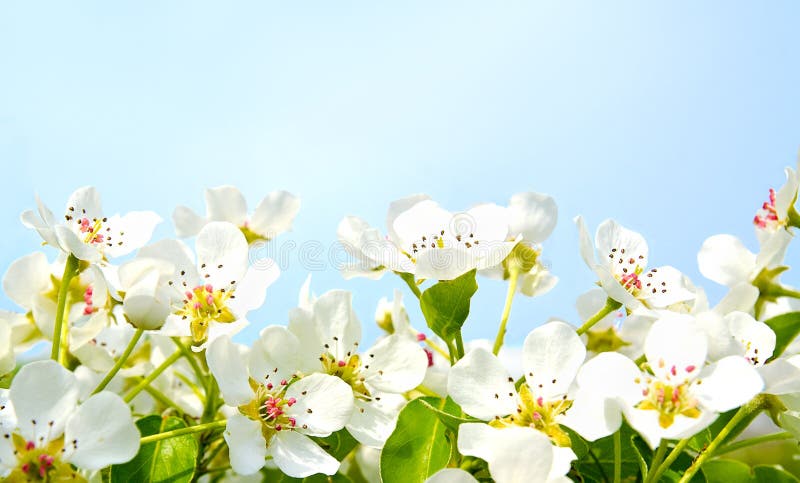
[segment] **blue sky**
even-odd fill
[[[770,188],[783,183],[782,167],[794,164],[800,140],[800,31],[796,28],[797,2],[417,2],[394,5],[362,2],[218,2],[52,3],[4,2],[0,7],[0,157],[3,168],[0,215],[4,227],[0,267],[38,247],[39,239],[16,222],[21,211],[33,206],[35,192],[59,212],[71,190],[90,183],[99,187],[108,213],[151,208],[167,219],[178,203],[202,209],[203,187],[234,183],[244,191],[253,207],[266,192],[284,188],[303,198],[294,231],[278,240],[333,242],[340,217],[357,214],[382,227],[388,202],[411,193],[426,192],[454,211],[485,201],[504,203],[517,191],[540,191],[557,197],[561,220],[542,255],[562,281],[551,293],[537,299],[516,299],[507,340],[518,345],[529,330],[554,315],[575,322],[574,299],[594,282],[578,255],[573,216],[583,213],[592,229],[609,216],[647,236],[653,264],[674,264],[718,299],[723,291],[699,275],[695,255],[705,237],[718,233],[734,233],[755,249],[751,218]],[[377,300],[403,285],[396,279],[344,281],[335,270],[314,272],[314,291],[350,288],[369,340],[378,334],[371,321]],[[295,255],[242,338],[252,337],[265,323],[284,323],[306,273]],[[466,329],[466,337],[494,337],[505,293],[504,284],[482,279]],[[788,262],[797,261],[797,247],[791,248]],[[170,236],[171,227],[164,225],[157,235]],[[411,313],[418,325],[423,324],[417,309]],[[3,295],[0,308],[14,307]],[[796,272],[784,278],[798,284]]]

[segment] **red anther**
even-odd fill
[[[194,295],[193,292],[189,291],[187,291],[186,290],[185,295],[188,300],[192,300]]]
[[[91,305],[87,305],[84,307],[83,314],[84,315],[90,315],[93,313],[93,309]]]
[[[35,443],[32,441],[28,441],[26,444],[26,450],[28,450],[29,451],[34,449],[35,447]]]
[[[542,418],[541,414],[538,412],[534,411],[532,414],[533,419],[537,421],[541,420]]]
[[[38,471],[39,475],[42,479],[46,476],[47,468],[44,466],[40,466]]]
[[[537,404],[541,407],[545,406],[544,405],[543,402],[543,396],[542,398],[541,396],[537,398]]]
[[[201,309],[202,305],[201,303],[197,302],[194,305],[194,309],[198,310]]]
[[[281,425],[279,424],[275,426],[275,430],[277,431],[281,431],[283,429]]]
[[[659,404],[663,404],[665,395],[665,392],[663,388],[659,388],[657,391],[657,400]]]
[[[284,386],[287,385],[287,381],[284,379],[280,381],[280,384]]]
[[[673,389],[672,400],[673,403],[676,403],[679,399],[679,397],[680,393],[678,388],[677,387]]]
[[[213,305],[214,301],[214,300],[213,296],[209,294],[206,298],[206,301],[207,305]]]
[[[423,333],[418,333],[416,336],[417,341],[419,341],[421,342],[426,340],[427,338],[425,334]]]
[[[338,361],[337,365],[340,367],[344,367],[346,364],[346,362],[342,360]]]
[[[434,365],[434,359],[433,352],[427,348],[423,348],[428,360],[428,366],[426,367],[430,367]]]
[[[205,286],[205,290],[210,293],[214,292],[213,291],[213,286],[210,284],[206,284]]]
[[[26,463],[22,465],[21,469],[23,473],[28,473],[30,469],[30,465],[27,463]]]
[[[271,390],[273,388],[273,384],[272,383],[268,383],[266,387],[267,387],[268,390]]]
[[[685,368],[685,370],[688,374],[689,373],[693,372],[696,368],[696,366],[692,365],[690,365]]]
[[[289,421],[291,426],[294,427],[296,426],[296,419],[292,417],[288,418]]]
[[[646,388],[642,390],[642,395],[646,397],[649,393],[649,388]]]
[[[89,285],[85,290],[85,295],[89,295],[89,296],[93,295],[93,289],[91,285]]]
[[[287,399],[287,405],[291,407],[292,405],[296,403],[296,399],[293,397],[291,397]]]
[[[673,365],[670,369],[670,373],[674,376],[678,375],[677,374],[677,370],[675,365]]]

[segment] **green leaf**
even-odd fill
[[[778,466],[759,465],[754,467],[755,481],[759,483],[798,483],[800,480]]]
[[[276,468],[266,468],[261,471],[263,478],[262,482],[269,483],[352,483],[352,480],[346,476],[340,473],[330,476],[322,474],[315,474],[302,479],[289,477]]]
[[[483,422],[477,419],[462,417],[462,412],[460,407],[448,396],[445,401],[445,403],[442,407],[442,400],[437,398],[427,397],[418,399],[422,405],[435,414],[443,424],[456,433],[459,425],[463,423]],[[438,408],[443,407],[443,409]]]
[[[447,401],[438,398],[426,397],[410,401],[400,412],[395,430],[387,440],[381,453],[380,468],[383,483],[421,483],[437,471],[445,467],[450,458],[451,444],[446,435],[446,427],[437,414],[429,409],[430,404],[441,411],[446,412]]]
[[[789,312],[764,321],[776,334],[776,343],[771,360],[779,357],[800,332],[800,312]]]
[[[457,278],[449,281],[440,281],[423,292],[420,301],[420,306],[429,327],[433,332],[447,342],[452,342],[466,320],[470,310],[470,300],[478,288],[476,280],[476,270],[473,270]]]
[[[323,449],[336,459],[341,461],[354,449],[358,442],[345,428],[326,437],[321,437],[313,438]]]
[[[585,456],[579,456],[579,460],[573,461],[573,470],[571,474],[574,474],[578,481],[594,481],[605,482],[613,480],[614,468],[614,450],[613,435],[591,442],[587,442],[574,433],[570,433],[573,451],[577,454],[585,452]],[[621,426],[622,481],[630,479],[634,481],[640,473],[639,452],[648,462],[652,457],[652,452],[646,447],[635,447],[633,441],[636,434],[626,423]]]
[[[723,459],[715,459],[707,462],[701,467],[708,483],[753,483],[753,476],[751,475],[750,468],[747,464],[738,461]]]
[[[109,482],[146,481],[156,483],[178,483],[191,481],[194,475],[196,461],[198,454],[198,446],[195,435],[189,434],[142,445],[137,455],[127,463],[112,466],[109,475]],[[138,420],[136,424],[143,437],[186,427],[185,421],[175,417],[163,417],[157,415],[150,415]]]

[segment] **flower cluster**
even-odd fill
[[[516,294],[537,298],[559,282],[540,258],[559,213],[553,197],[533,192],[513,195],[507,205],[480,204],[461,212],[450,212],[424,194],[411,196],[389,205],[385,233],[357,216],[344,217],[336,234],[351,260],[340,268],[344,278],[396,275],[423,316],[412,322],[400,289],[378,302],[374,318],[382,336],[365,342],[350,291],[333,289],[314,296],[309,276],[284,324],[266,325],[250,320],[281,273],[270,259],[251,264],[250,250],[290,230],[301,203],[286,191],[269,193],[250,214],[244,196],[231,185],[205,190],[206,216],[181,205],[172,213],[176,238],[150,240],[162,217],[150,211],[104,216],[98,192],[92,186],[75,190],[59,218],[37,198],[38,210],[22,213],[22,224],[36,231],[53,254],[37,251],[12,262],[3,279],[3,291],[20,309],[0,313],[0,476],[6,481],[238,481],[250,477],[261,482],[328,474],[330,481],[431,482],[693,481],[700,474],[715,482],[743,464],[719,457],[759,443],[800,438],[800,292],[780,282],[787,252],[800,218],[795,208],[800,180],[795,169],[786,169],[787,182],[758,208],[753,221],[759,246],[756,254],[732,235],[711,235],[698,250],[699,270],[705,277],[730,289],[713,308],[702,289],[658,254],[654,264],[644,236],[609,219],[599,224],[593,240],[582,217],[576,217],[578,251],[598,283],[577,297],[575,319],[545,321],[527,335],[519,351],[509,350],[505,336]],[[483,279],[494,279],[508,288],[494,341],[462,340],[472,299]],[[747,439],[742,432],[761,413],[768,415],[774,432]],[[794,481],[781,467],[756,466],[758,481]],[[248,345],[233,340],[251,322],[260,327],[259,337]]]

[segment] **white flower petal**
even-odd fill
[[[400,393],[408,391],[418,386],[423,380],[427,367],[427,356],[422,348],[416,342],[396,334],[382,339],[374,346],[364,353],[363,362],[364,367],[363,374],[368,384],[378,390],[394,393]]]
[[[212,221],[220,221],[232,223],[238,227],[243,225],[246,221],[247,213],[246,201],[240,191],[236,188],[232,186],[221,186],[219,187],[206,189],[205,194],[207,212],[208,218]]]
[[[742,312],[731,312],[723,318],[727,324],[730,335],[738,341],[741,346],[740,355],[744,355],[747,360],[752,364],[758,366],[762,365],[772,356],[776,342],[776,335],[772,329],[764,322],[756,321],[753,317],[746,313]]]
[[[485,240],[491,242],[500,241],[504,241],[510,236],[515,238],[520,233],[515,233],[509,234],[510,214],[508,209],[495,204],[487,203],[482,203],[471,208],[464,214],[471,219],[474,225],[470,230],[478,240]],[[464,234],[468,236],[469,232]]]
[[[289,386],[285,398],[295,398],[297,402],[285,412],[296,418],[297,430],[311,436],[326,436],[344,427],[350,419],[354,407],[353,394],[350,386],[337,377],[317,373],[303,378]]]
[[[118,396],[106,390],[87,399],[69,419],[65,429],[65,459],[82,469],[97,470],[110,465],[128,462],[138,453],[140,434],[131,417],[130,407]]]
[[[598,226],[595,239],[600,264],[611,267],[612,273],[617,273],[618,267],[632,265],[646,267],[648,260],[648,247],[644,237],[640,234],[625,227],[610,219],[605,221]],[[632,259],[635,263],[612,263],[610,255],[614,255],[614,262],[620,258],[625,262]]]
[[[56,236],[58,239],[60,247],[72,254],[79,259],[92,263],[100,261],[103,256],[96,246],[85,243],[76,233],[66,226],[57,224],[54,228]]]
[[[551,234],[557,223],[558,211],[555,201],[551,196],[532,192],[516,194],[512,197],[509,204],[510,225],[509,232],[512,236],[522,234],[524,240],[534,243],[541,243]]]
[[[718,412],[723,412],[740,406],[744,404],[761,391],[764,387],[764,382],[754,367],[738,356],[732,356],[721,359],[701,373],[702,384],[695,388],[695,394],[700,401],[702,405]]]
[[[12,382],[9,394],[17,415],[21,435],[28,441],[33,441],[37,443],[59,437],[63,432],[67,419],[77,405],[79,388],[75,376],[56,362],[51,360],[31,362],[21,368]]]
[[[94,219],[102,219],[103,215],[100,196],[96,189],[91,186],[88,186],[77,189],[72,193],[67,202],[67,207],[65,213],[76,218],[88,218],[90,221]]]
[[[367,446],[375,448],[382,448],[386,440],[391,434],[395,428],[399,412],[406,401],[401,395],[386,393],[381,393],[379,401],[374,398],[370,402],[355,398],[355,408],[349,421],[346,426],[349,433],[361,443]]]
[[[35,297],[51,288],[50,267],[45,254],[40,252],[35,252],[16,260],[9,266],[3,278],[2,285],[6,295],[19,306],[28,309],[32,308]]]
[[[283,473],[294,478],[303,478],[318,473],[333,475],[338,471],[340,463],[322,449],[308,437],[295,431],[281,431],[275,435],[270,445],[269,452],[272,456],[274,462]]]
[[[749,251],[737,237],[725,234],[719,234],[705,240],[697,256],[698,263],[700,272],[707,278],[722,285],[733,286],[741,282],[749,282],[756,267],[756,255]]]
[[[645,341],[644,351],[651,368],[657,377],[667,380],[671,377],[683,378],[688,377],[692,379],[698,374],[698,369],[703,367],[706,361],[708,342],[705,334],[699,327],[693,317],[681,314],[667,313],[653,324]]]
[[[197,235],[206,223],[206,219],[197,214],[194,210],[184,206],[177,206],[173,213],[172,219],[175,226],[176,236],[180,238],[185,238]]]
[[[328,343],[331,354],[340,359],[344,359],[347,352],[355,352],[356,343],[361,340],[361,325],[352,307],[352,293],[342,290],[331,290],[319,297],[314,304],[313,317],[323,343]]]
[[[642,282],[642,298],[647,300],[649,304],[655,307],[665,307],[677,303],[693,299],[695,295],[687,286],[685,282],[686,279],[682,273],[673,267],[669,266],[662,266],[647,272],[647,275],[640,278]]]
[[[451,368],[448,380],[448,393],[453,399],[468,414],[479,419],[488,421],[496,416],[506,416],[516,411],[518,404],[518,398],[513,379],[497,357],[482,348],[476,348],[468,353]]]
[[[524,374],[529,387],[536,388],[536,394],[540,395],[549,400],[566,394],[586,356],[586,349],[573,327],[563,322],[553,321],[534,329],[526,338],[523,345],[522,361]]]
[[[573,402],[569,410],[561,419],[559,423],[572,429],[590,442],[612,434],[618,430],[622,421],[621,408],[615,399],[602,397],[591,391],[579,389],[573,396]]]
[[[757,369],[765,384],[764,392],[771,394],[780,395],[796,393],[800,393],[800,368],[783,358],[779,358]]]
[[[228,301],[229,307],[237,314],[241,316],[252,310],[256,310],[263,305],[266,296],[267,288],[277,280],[280,274],[280,270],[277,263],[273,260],[269,259],[261,259],[257,266],[252,266],[247,269],[243,278],[238,283],[235,290],[235,299]]]
[[[206,357],[209,368],[219,386],[224,399],[227,404],[234,406],[245,404],[253,398],[253,393],[248,382],[247,360],[249,349],[244,346],[232,343],[227,336],[220,336],[210,343],[206,352]]]
[[[292,194],[285,191],[276,191],[268,194],[259,204],[256,208],[251,218],[248,226],[255,232],[266,237],[267,239],[271,239],[278,235],[291,229],[293,221],[300,209],[300,199]]]
[[[249,359],[249,371],[252,378],[262,384],[271,383],[277,387],[281,380],[290,380],[295,372],[299,368],[298,357],[300,353],[300,342],[296,336],[283,326],[269,326],[262,330],[257,341],[253,343]]]
[[[211,222],[204,227],[198,235],[196,242],[197,262],[199,266],[200,274],[204,282],[220,287],[228,287],[233,282],[240,282],[248,267],[248,244],[243,234],[235,225],[224,222]]]
[[[427,483],[478,483],[478,480],[473,477],[470,473],[458,468],[445,468],[435,473],[424,482]]]
[[[400,235],[395,231],[394,224],[398,216],[410,209],[414,205],[422,201],[431,199],[427,194],[416,194],[408,197],[391,202],[387,213],[386,224],[388,231],[388,235],[391,240],[398,244],[402,244]]]
[[[145,245],[150,239],[155,228],[163,220],[155,213],[150,211],[132,211],[121,217],[115,216],[108,218],[106,225],[109,230],[105,234],[104,251],[110,257],[116,257],[128,254]]]
[[[641,372],[633,361],[618,353],[612,352],[603,352],[585,363],[578,373],[576,380],[580,388],[598,396],[607,398],[612,397],[619,398],[630,405],[638,403],[642,398],[641,389],[635,380],[642,376]]]
[[[267,453],[267,444],[261,430],[261,423],[250,419],[240,414],[234,414],[228,418],[224,438],[229,448],[229,456],[232,469],[240,475],[248,475],[256,473],[264,466]]]

